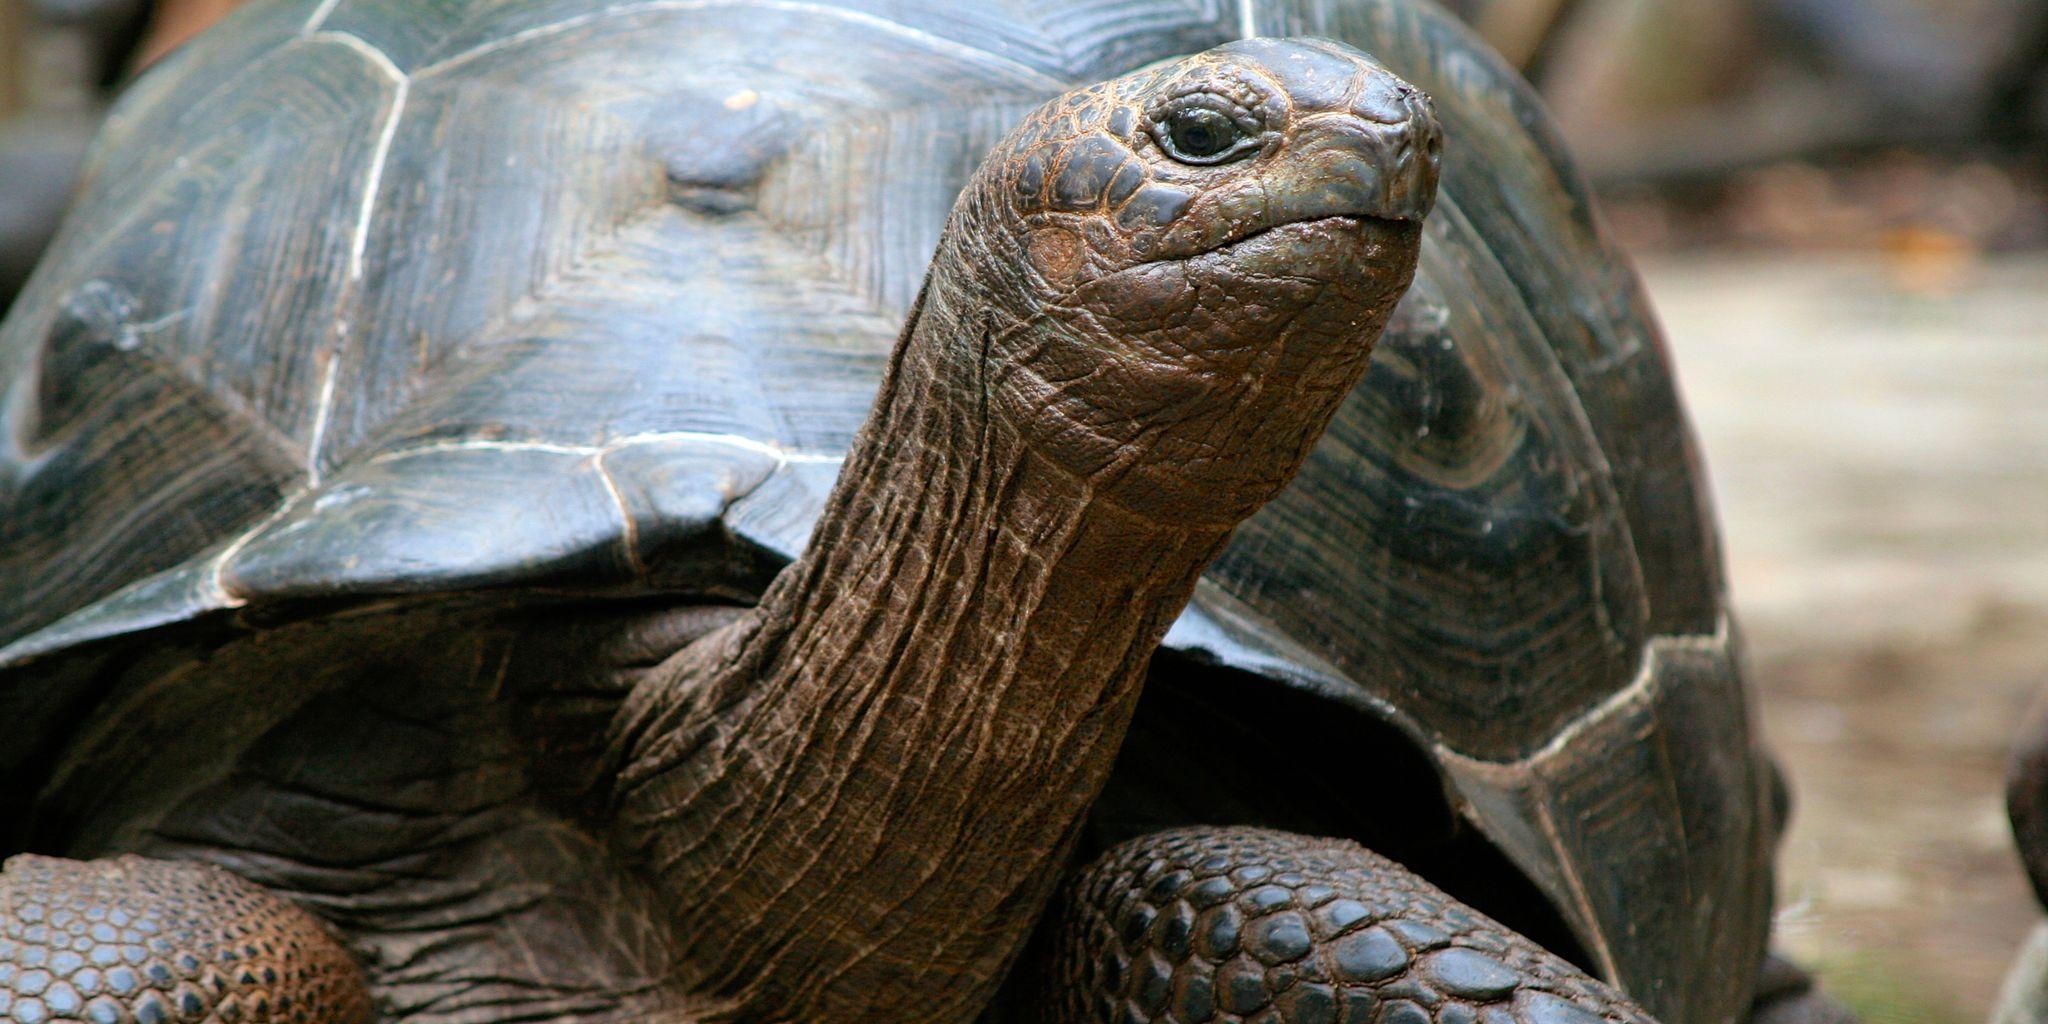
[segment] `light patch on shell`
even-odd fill
[[[724,98],[722,104],[727,110],[738,111],[749,109],[759,102],[760,96],[756,90],[749,88],[731,94]]]

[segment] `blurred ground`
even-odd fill
[[[2013,856],[2002,805],[2003,758],[2022,712],[2048,673],[2048,254],[1927,253],[1909,248],[1871,255],[1782,252],[1648,256],[1641,266],[1668,329],[1719,500],[1737,607],[1750,639],[1766,733],[1791,773],[1799,804],[1782,860],[1780,936],[1870,1021],[1978,1022],[1990,1008],[2001,973],[2037,914]]]
[[[1990,1009],[2006,966],[2039,913],[2013,853],[2003,805],[2004,761],[2025,709],[2048,680],[2048,10],[2034,0],[1656,0],[1588,2],[1545,81],[1545,95],[1602,194],[1609,221],[1642,265],[1668,329],[1717,492],[1736,606],[1749,638],[1764,730],[1790,772],[1798,806],[1781,861],[1779,938],[1871,1023],[1977,1024]]]

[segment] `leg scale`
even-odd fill
[[[1062,896],[1061,918],[1034,968],[1052,989],[1025,1017],[1043,1024],[1574,1024],[1652,1024],[1652,1018],[1623,995],[1447,895],[1398,865],[1351,843],[1258,829],[1202,828],[1159,833],[1121,845],[1082,874]]]
[[[297,907],[221,869],[207,865],[125,857],[85,862],[27,855],[10,858],[0,870],[0,1016],[20,1024],[366,1024],[371,1004],[360,967],[315,918]]]

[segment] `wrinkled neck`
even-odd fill
[[[618,800],[625,835],[669,895],[686,987],[734,1001],[733,1020],[972,1021],[1042,908],[1083,815],[1103,784],[1134,707],[1149,657],[1228,531],[1160,526],[1095,497],[1086,483],[1046,463],[988,415],[980,327],[945,295],[934,295],[913,325],[806,555],[775,581],[752,619],[687,651],[672,663],[673,686],[643,688],[626,712]]]

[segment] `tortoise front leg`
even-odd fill
[[[364,1024],[370,1017],[370,1001],[361,968],[310,914],[258,887],[214,866],[126,856],[108,860],[81,861],[18,855],[0,867],[0,1012],[23,1024],[70,1021],[92,1024]]]
[[[1041,972],[1051,987],[1040,1005],[1021,1010],[1015,1018],[1044,1024],[1193,1024],[1210,1021],[1287,1024],[1649,1024],[1653,1019],[1626,997],[1454,899],[1400,866],[1353,843],[1247,828],[1196,828],[1143,836],[1111,851],[1066,888],[1048,944],[1024,970]],[[1035,980],[1027,976],[1010,991],[1028,990]]]

